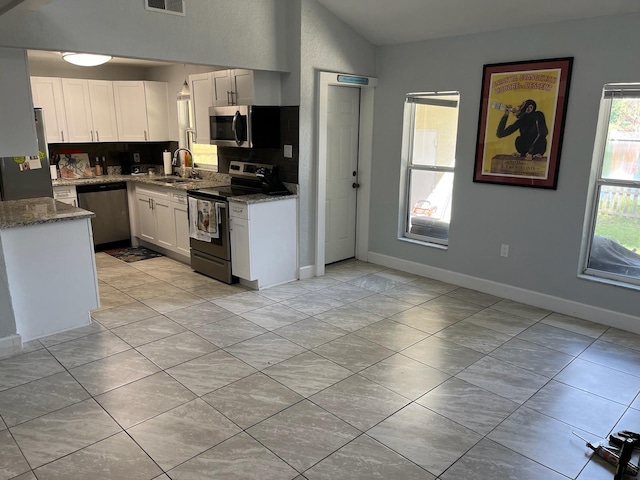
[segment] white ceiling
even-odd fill
[[[372,0],[317,0],[323,5],[368,40],[375,45],[390,45],[446,37],[501,30],[561,21],[584,18],[636,12],[640,12],[640,0],[634,0]]]

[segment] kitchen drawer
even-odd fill
[[[187,199],[187,195],[184,193],[172,193],[172,199],[171,197],[172,202],[187,206],[188,202]]]
[[[204,274],[227,283],[231,283],[233,278],[232,276],[231,263],[230,261],[221,259],[195,250],[192,247],[191,252],[191,266],[193,270]]]
[[[54,199],[58,200],[63,199],[76,198],[77,194],[76,193],[76,186],[58,186],[53,188]]]
[[[249,205],[237,202],[229,202],[229,213],[230,217],[245,219],[249,220]]]

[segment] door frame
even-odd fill
[[[327,150],[326,145],[328,133],[328,94],[330,86],[336,86],[356,88],[360,88],[360,108],[358,154],[358,182],[360,186],[357,191],[356,234],[355,257],[360,260],[367,261],[368,253],[369,210],[371,191],[371,167],[373,136],[374,91],[377,84],[377,78],[320,71],[318,81],[318,111],[317,154],[318,162],[316,190],[317,194],[316,214],[315,275],[320,276],[324,275],[325,269],[325,241],[326,229],[325,220],[327,161]],[[366,80],[366,85],[346,83],[337,81],[339,75]]]

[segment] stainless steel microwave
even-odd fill
[[[280,148],[280,106],[274,106],[235,105],[237,106],[209,107],[210,129],[210,143],[217,146],[251,148]]]

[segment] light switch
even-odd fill
[[[293,156],[292,149],[292,145],[284,145],[284,157],[287,158],[292,158]]]

